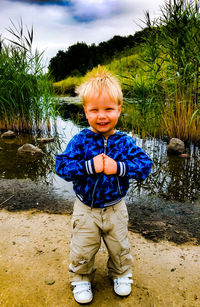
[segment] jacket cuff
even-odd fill
[[[126,166],[124,162],[117,162],[117,175],[120,175],[118,176],[124,177],[126,173]]]
[[[93,159],[90,160],[86,161],[85,160],[85,164],[86,170],[88,175],[91,175],[97,173],[95,171]]]

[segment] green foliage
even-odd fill
[[[160,47],[165,58],[168,58],[168,72],[173,78],[175,91],[193,92],[195,100],[198,93],[199,73],[200,55],[200,17],[199,6],[197,1],[177,0],[171,4],[166,3],[162,10],[162,17],[160,21]]]
[[[118,59],[114,59],[111,63],[107,65],[108,69],[114,72],[118,77],[122,85],[123,91],[126,96],[129,96],[129,93],[130,89],[133,90],[132,88],[133,84],[133,77],[135,73],[139,68],[139,55],[136,53],[133,54],[125,57],[122,57]]]
[[[52,86],[48,74],[43,74],[42,57],[43,53],[39,53],[37,49],[33,54],[32,50],[33,38],[33,28],[30,30],[24,28],[21,20],[17,28],[12,22],[12,26],[7,30],[13,35],[13,40],[9,40],[8,45],[1,38],[0,61],[0,129],[11,129],[19,131],[25,131],[29,132],[47,127],[49,128],[49,117],[55,114],[55,106],[56,102],[52,100],[51,96],[52,90]]]
[[[162,14],[160,18],[152,22],[147,11],[146,15],[146,24],[151,30],[150,34],[146,37],[144,45],[144,53],[141,59],[146,65],[147,69],[145,72],[148,78],[154,80],[154,87],[153,92],[158,97],[163,98],[163,94],[166,96],[174,96],[174,98],[178,95],[193,93],[193,100],[196,101],[199,95],[198,91],[199,85],[200,43],[200,17],[199,7],[196,1],[178,0],[174,0],[173,3],[166,1],[161,10]]]
[[[163,122],[164,128],[170,137],[178,137],[187,140],[197,141],[200,137],[199,116],[198,112],[199,108],[199,87],[200,47],[200,15],[199,6],[197,1],[175,0],[172,2],[165,2],[161,10],[162,14],[160,19],[151,23],[149,18],[147,23],[155,32],[154,38],[155,40],[154,45],[157,50],[156,57],[151,62],[152,67],[156,62],[160,61],[160,70],[159,74],[161,77],[155,80],[156,90],[156,96],[163,100]],[[151,40],[151,37],[146,40],[145,47],[147,51],[151,50],[148,44]],[[148,72],[149,77],[152,73]]]
[[[137,100],[129,99],[124,99],[123,111],[120,119],[119,124],[121,128],[130,131],[132,131],[133,134],[137,134],[144,138],[147,136],[156,137],[161,137],[164,133],[164,131],[162,125],[162,119],[160,115],[162,110],[161,109],[161,105],[156,108],[152,107],[147,108],[149,107],[144,108]]]
[[[200,137],[199,116],[199,88],[200,52],[200,15],[198,1],[175,0],[173,1],[166,1],[164,5],[161,9],[162,14],[161,18],[151,21],[148,11],[146,14],[146,19],[145,23],[148,31],[144,32],[145,35],[144,42],[140,47],[140,63],[135,69],[134,65],[129,75],[126,73],[127,78],[132,79],[132,87],[128,93],[132,97],[139,103],[140,114],[144,116],[151,110],[155,115],[156,120],[160,123],[160,130],[172,137],[179,137],[185,140],[199,141]],[[131,85],[130,79],[128,84]]]
[[[187,141],[199,142],[200,138],[200,122],[199,105],[196,105],[190,97],[183,96],[182,99],[178,99],[173,103],[169,103],[164,106],[164,111],[162,116],[163,120],[162,124],[163,128],[167,133],[169,137],[176,137],[181,139]]]
[[[58,82],[53,83],[54,94],[55,93],[57,95],[62,95],[60,96],[67,95],[74,96],[75,94],[75,88],[79,85],[80,85],[83,79],[83,77],[73,76],[75,77],[68,77],[68,78]]]
[[[98,45],[93,44],[89,46],[85,42],[75,44],[69,47],[67,51],[63,51],[59,50],[56,56],[51,59],[49,66],[49,71],[56,82],[68,77],[69,76],[75,76],[74,71],[77,72],[77,69],[82,76],[94,67],[100,64],[104,65],[110,63],[114,58],[119,57],[130,54],[130,50],[140,44],[143,38],[143,33],[147,30],[143,30],[145,31],[136,32],[134,36],[130,35],[126,37],[116,36],[105,42],[102,42]]]

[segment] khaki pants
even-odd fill
[[[109,276],[113,279],[117,277],[126,275],[132,273],[132,257],[130,254],[130,246],[128,240],[128,215],[127,208],[123,200],[113,206],[105,208],[91,208],[82,203],[79,199],[76,199],[74,206],[72,221],[72,234],[70,254],[70,263],[69,267],[70,273],[70,281],[78,281],[82,280],[91,281],[95,272],[94,265],[95,255],[99,250],[101,243],[101,237],[102,237],[109,254],[109,258],[107,264]]]

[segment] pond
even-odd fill
[[[149,222],[149,237],[152,237],[151,228],[153,224],[152,219],[157,223],[157,229],[161,229],[160,236],[171,240],[172,235],[167,235],[173,222],[172,217],[176,216],[174,223],[175,226],[178,218],[181,224],[185,218],[189,216],[191,225],[191,219],[197,233],[196,234],[190,229],[187,234],[192,232],[192,236],[200,241],[200,230],[199,226],[200,214],[200,208],[199,204],[200,194],[200,156],[199,147],[192,144],[187,148],[190,158],[183,158],[167,155],[167,142],[163,140],[149,137],[143,140],[137,135],[133,135],[137,145],[143,148],[146,153],[150,156],[154,163],[151,174],[144,182],[139,183],[132,179],[126,199],[131,217],[134,221],[131,226],[134,231],[143,232],[147,230],[147,225]],[[32,192],[38,186],[42,187],[43,191],[47,191],[60,199],[72,202],[75,196],[73,190],[72,183],[64,181],[55,174],[54,168],[55,158],[56,154],[62,152],[71,138],[82,129],[88,125],[81,108],[76,99],[73,99],[73,104],[71,104],[71,99],[64,99],[60,113],[56,120],[56,127],[51,130],[50,135],[54,137],[54,142],[42,145],[38,144],[36,135],[19,134],[14,140],[7,140],[0,138],[0,203],[4,201],[13,192],[7,193],[11,186],[16,180],[20,180],[25,187],[27,182],[35,183],[35,188],[32,188]],[[38,146],[43,149],[45,155],[41,157],[31,157],[19,155],[16,150],[25,143],[31,143]],[[117,129],[124,129],[120,121]],[[144,225],[145,217],[147,223]],[[130,131],[125,132],[131,135]]]

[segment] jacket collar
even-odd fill
[[[102,139],[102,135],[92,131],[91,129],[87,128],[86,128],[82,130],[86,135],[91,136],[101,137]],[[111,136],[124,135],[124,133],[120,131],[116,130],[114,134],[111,135],[107,138],[113,137]]]

